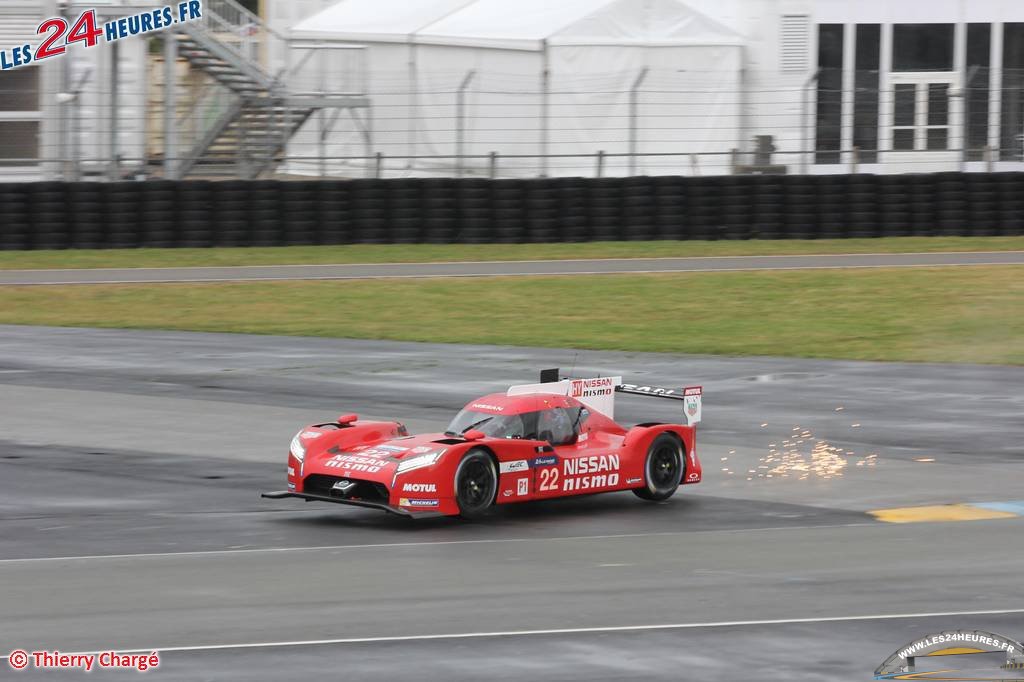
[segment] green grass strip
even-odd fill
[[[820,254],[853,253],[886,253],[1024,250],[1024,237],[895,237],[872,239],[745,241],[692,241],[604,242],[543,244],[367,245],[186,249],[151,249],[0,252],[0,269],[106,268],[267,265],[284,264],[319,264],[504,260],[535,260],[605,258]]]
[[[0,323],[229,332],[684,353],[978,363],[1024,364],[1024,268],[1013,266],[827,271],[743,272],[546,277],[204,284],[119,285],[0,288]]]

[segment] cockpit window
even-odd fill
[[[544,410],[519,414],[503,415],[464,409],[455,417],[446,430],[446,435],[459,436],[472,429],[478,430],[490,437],[498,438],[540,440],[549,442],[553,445],[560,445],[573,442],[578,431],[579,424],[584,416],[580,412],[580,408],[567,409],[563,408],[554,408]]]
[[[464,409],[453,419],[446,430],[446,434],[457,436],[462,434],[471,429],[480,431],[489,437],[513,439],[536,439],[536,413],[513,414],[507,415],[485,413]]]

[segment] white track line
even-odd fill
[[[874,521],[828,525],[772,526],[757,528],[725,529],[715,530],[668,531],[662,532],[528,538],[507,538],[391,543],[374,543],[327,546],[310,546],[189,551],[177,552],[66,556],[56,557],[35,557],[0,559],[0,566],[7,564],[45,562],[109,560],[187,557],[194,557],[260,553],[273,554],[295,552],[353,550],[358,549],[381,549],[459,545],[538,542],[602,540],[704,534],[728,534],[754,532],[826,529],[845,527],[868,527],[873,526],[883,529],[894,526]]]
[[[260,276],[216,278],[172,279],[75,280],[2,283],[1,286],[113,285],[168,284],[237,283],[290,281],[337,281],[391,279],[403,279],[513,277],[563,277],[585,275],[681,274],[721,273],[726,272],[776,272],[810,270],[839,270],[862,269],[972,267],[997,266],[1022,266],[1021,262],[993,262],[971,263],[888,264],[824,266],[818,265],[776,267],[748,267],[693,269],[633,270],[581,271],[565,272],[524,272],[421,274],[387,274],[260,277]]]
[[[408,642],[419,641],[558,635],[716,628],[863,621],[892,620],[943,617],[1024,614],[1024,608],[1013,609],[867,615],[757,620],[615,626],[479,632],[326,639],[163,647],[152,647],[127,650],[115,649],[118,653],[181,652],[298,647],[331,645]],[[72,655],[96,653],[100,650],[76,652]],[[0,660],[6,660],[9,656],[0,656]],[[112,648],[101,649],[106,652]]]
[[[1007,250],[1003,251],[965,251],[838,253],[826,254],[750,254],[707,256],[618,257],[612,256],[602,258],[536,259],[491,260],[473,261],[428,261],[309,263],[237,265],[169,266],[150,267],[64,268],[21,269],[0,270],[5,273],[74,272],[188,270],[242,268],[267,268],[375,266],[456,265],[507,264],[512,263],[562,263],[624,261],[653,261],[674,260],[693,261],[717,259],[756,258],[816,258],[930,256],[963,255],[1024,254],[1024,250]]]

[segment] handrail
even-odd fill
[[[261,61],[261,51],[274,42],[283,49],[287,49],[287,40],[263,21],[260,17],[233,0],[207,0],[204,4],[203,18],[198,22],[193,23],[237,57],[245,61],[248,67],[258,73],[271,88],[281,87],[281,80],[267,72]]]

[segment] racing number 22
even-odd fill
[[[87,48],[95,46],[103,32],[96,27],[96,15],[95,10],[89,10],[81,15],[68,33],[68,22],[64,19],[59,17],[50,19],[42,23],[37,30],[37,34],[44,34],[49,33],[48,37],[43,41],[36,53],[35,59],[39,60],[62,54],[66,51],[67,45],[76,42],[84,42]],[[68,35],[64,45],[54,46],[66,33]]]
[[[556,491],[559,476],[559,472],[557,468],[547,468],[539,470],[540,483],[538,488],[538,492]]]

